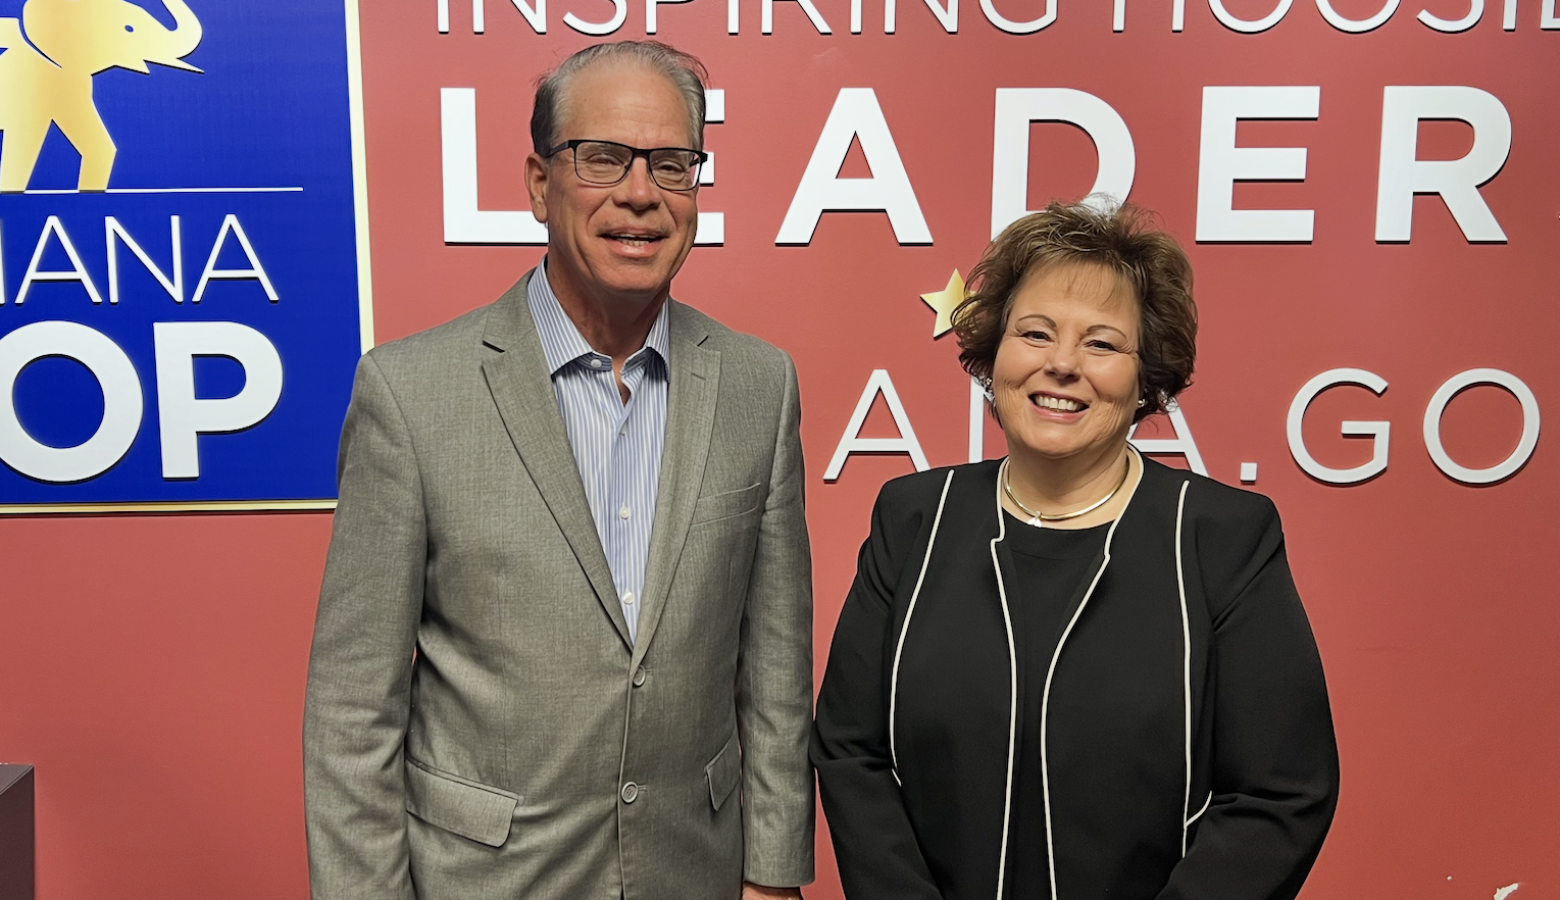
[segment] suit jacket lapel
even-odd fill
[[[637,665],[646,651],[668,598],[671,581],[687,538],[710,450],[720,366],[720,352],[701,346],[708,336],[697,314],[669,299],[669,385],[664,449],[633,664]]]
[[[528,273],[490,309],[483,342],[491,351],[481,363],[504,425],[525,467],[588,578],[599,601],[626,645],[631,645],[628,628],[589,507],[578,468],[569,445],[543,350],[527,302]]]

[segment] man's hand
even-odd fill
[[[742,891],[741,900],[799,900],[802,896],[800,888],[773,888],[744,882]]]

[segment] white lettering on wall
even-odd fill
[[[874,369],[824,474],[823,479],[827,483],[837,480],[848,456],[853,453],[908,453],[917,471],[925,471],[930,467],[887,370]],[[858,436],[876,397],[881,392],[901,437],[896,438],[862,438]]]
[[[993,140],[992,239],[1014,221],[1027,214],[1030,123],[1035,122],[1066,122],[1083,129],[1095,143],[1098,156],[1098,171],[1090,193],[1094,203],[1106,202],[1106,198],[1118,203],[1128,198],[1135,176],[1135,150],[1131,134],[1122,117],[1105,101],[1086,92],[1065,88],[998,88]]]
[[[36,282],[78,282],[94,304],[102,304],[102,295],[92,280],[73,242],[58,216],[48,216],[15,299],[18,305],[23,304]],[[219,228],[191,301],[199,304],[212,280],[253,280],[258,282],[271,302],[278,302],[279,295],[244,229],[235,215],[227,214]],[[129,250],[176,304],[184,301],[184,278],[180,216],[170,216],[171,262],[166,271],[157,264],[117,218],[108,215],[104,220],[105,243],[110,305],[117,305],[122,295],[120,280],[120,244]],[[229,269],[217,268],[217,261],[229,237],[235,240],[249,263],[248,268]],[[52,236],[57,241],[70,263],[70,269],[46,270],[38,268]],[[0,269],[0,305],[3,305],[4,275]]]
[[[1386,4],[1375,15],[1363,20],[1349,19],[1337,13],[1329,0],[1316,0],[1317,7],[1323,18],[1334,28],[1349,33],[1363,33],[1373,30],[1388,21],[1395,13],[1401,0],[1387,0]]]
[[[1351,19],[1338,12],[1332,0],[1315,0],[1320,15],[1333,29],[1352,34],[1370,32],[1387,23],[1396,13],[1402,0],[1385,0],[1379,11],[1364,19]],[[1257,19],[1242,19],[1229,11],[1224,0],[1208,0],[1215,19],[1230,30],[1246,34],[1262,33],[1280,23],[1292,8],[1293,0],[1279,0],[1270,13]],[[1011,20],[998,10],[996,0],[979,0],[983,15],[994,27],[1006,33],[1022,35],[1040,31],[1057,21],[1057,0],[1046,0],[1045,11],[1039,18],[1024,22]],[[627,0],[607,0],[615,7],[611,19],[595,23],[567,11],[563,19],[573,30],[592,35],[608,35],[622,28],[628,15]],[[1469,11],[1461,18],[1448,21],[1423,8],[1416,16],[1426,26],[1446,34],[1469,30],[1481,20],[1486,0],[1469,0]],[[773,33],[773,7],[776,2],[796,2],[816,31],[825,35],[833,33],[813,0],[761,0],[761,33]],[[547,33],[547,0],[509,0],[536,34]],[[922,0],[948,34],[958,33],[958,0]],[[658,5],[685,2],[690,0],[645,0],[645,33],[652,36],[658,32]],[[1542,30],[1560,30],[1560,16],[1556,15],[1557,0],[1541,0],[1539,23]],[[862,34],[864,0],[849,0],[850,34]],[[450,33],[450,0],[436,0],[436,21],[439,34]],[[485,0],[471,0],[472,33],[485,33]],[[727,0],[727,34],[739,34],[741,0]],[[884,34],[896,33],[898,0],[884,0]],[[1172,0],[1171,32],[1184,31],[1186,0]],[[1515,31],[1518,0],[1503,0],[1502,29]],[[1127,0],[1113,0],[1112,31],[1124,32]]]
[[[958,32],[959,0],[946,0],[947,6],[940,6],[936,0],[922,0],[942,26],[946,33],[953,34]],[[895,34],[897,14],[897,0],[884,0],[884,24],[885,34]],[[852,0],[852,33],[860,33],[860,0]]]
[[[1286,16],[1294,0],[1280,0],[1277,6],[1269,15],[1257,20],[1249,20],[1241,19],[1229,13],[1221,0],[1209,0],[1210,9],[1221,24],[1232,30],[1243,33],[1258,33],[1274,27]]]
[[[1184,30],[1185,10],[1185,0],[1173,0],[1172,9],[1172,32],[1180,32]],[[1113,9],[1113,31],[1118,32],[1124,31],[1125,23],[1125,12],[1126,0],[1114,0]]]
[[[996,10],[993,0],[979,0],[982,12],[990,23],[1005,32],[1012,34],[1030,34],[1044,29],[1055,21],[1057,15],[1056,0],[1046,0],[1046,12],[1036,19],[1028,22],[1016,22],[1008,19]]]
[[[22,326],[0,338],[0,459],[25,476],[52,483],[70,483],[92,478],[114,466],[132,446],[142,421],[143,399],[139,378],[128,356],[110,338],[85,325],[63,321],[41,321]],[[70,358],[87,368],[98,382],[103,396],[103,417],[95,433],[81,445],[65,448],[50,447],[34,439],[22,426],[15,408],[15,387],[18,376],[32,361],[51,356]]]
[[[1544,0],[1541,7],[1540,28],[1546,30],[1560,29],[1560,16],[1556,16],[1556,0]],[[1512,31],[1516,29],[1517,0],[1505,0],[1503,12],[1503,30]]]
[[[164,290],[179,304],[184,300],[180,222],[180,216],[170,216],[171,242],[171,278],[161,270],[115,218],[111,216],[105,218],[106,245],[110,304],[117,305],[120,298],[118,255],[116,251],[116,240],[122,242],[136,257]]]
[[[578,17],[573,12],[569,12],[564,15],[564,22],[571,28],[581,33],[597,36],[603,36],[611,34],[620,28],[626,20],[628,10],[626,0],[610,0],[614,8],[614,14],[612,18],[602,23],[591,22]]]
[[[1331,468],[1317,461],[1308,450],[1303,440],[1303,419],[1307,407],[1322,391],[1337,385],[1355,385],[1365,387],[1379,396],[1387,389],[1388,383],[1378,375],[1362,369],[1338,368],[1321,373],[1307,382],[1296,395],[1290,405],[1286,421],[1286,432],[1291,455],[1303,471],[1320,481],[1331,484],[1351,484],[1361,482],[1378,475],[1388,467],[1390,423],[1386,421],[1343,421],[1340,431],[1344,436],[1368,436],[1372,438],[1372,457],[1368,462],[1348,469]]]
[[[528,211],[480,210],[478,200],[475,88],[446,87],[441,89],[441,126],[444,241],[448,244],[478,243],[493,244],[546,245],[547,229]]]
[[[1430,28],[1447,33],[1458,33],[1472,28],[1480,19],[1484,11],[1484,0],[1469,0],[1469,12],[1460,20],[1447,20],[1435,15],[1427,10],[1421,10],[1417,16],[1418,20]]]
[[[796,2],[801,8],[819,34],[832,34],[831,30],[827,23],[810,0],[784,0],[784,2]],[[775,2],[781,2],[781,0],[762,0],[761,11],[761,33],[767,35],[773,33],[773,7]],[[734,30],[735,24],[735,12],[728,9],[729,24]]]
[[[1236,147],[1237,122],[1242,119],[1316,119],[1319,114],[1320,86],[1208,87],[1203,88],[1196,237],[1197,241],[1284,241],[1307,242],[1313,238],[1314,210],[1237,210],[1232,207],[1235,181],[1304,181],[1308,156],[1306,148]]]
[[[1377,242],[1408,242],[1411,237],[1414,195],[1429,193],[1439,194],[1469,242],[1504,242],[1507,237],[1477,189],[1500,172],[1510,152],[1512,131],[1509,114],[1499,99],[1485,91],[1468,86],[1387,86],[1384,91],[1376,227]],[[1456,160],[1420,160],[1416,158],[1419,121],[1428,119],[1454,119],[1468,123],[1474,130],[1474,144],[1466,156]]]
[[[534,6],[523,0],[510,0],[515,7],[538,35],[546,33],[546,0],[535,0]],[[472,17],[473,33],[481,34],[485,32],[485,7],[484,0],[472,0]],[[437,27],[440,34],[449,34],[449,0],[437,0]],[[681,0],[661,0],[661,2],[681,2]]]
[[[101,305],[102,297],[87,272],[75,247],[58,217],[50,215],[47,219],[41,232],[33,254],[17,293],[16,304],[22,306],[32,285],[36,282],[57,281],[75,281],[83,286],[94,305]],[[38,268],[51,234],[56,237],[71,263],[71,270],[42,270]]]
[[[969,403],[968,461],[972,463],[982,461],[984,457],[984,419],[988,406],[985,391],[977,378],[970,376]]]
[[[885,211],[899,245],[928,245],[934,242],[873,88],[842,88],[837,97],[776,238],[776,245],[808,245],[824,211]],[[866,178],[837,178],[854,139],[858,141],[873,175]]]
[[[111,338],[88,326],[66,320],[29,323],[0,338],[0,460],[26,476],[53,483],[73,483],[101,475],[119,462],[134,443],[143,419],[144,401],[141,381],[128,356]],[[282,362],[272,342],[252,327],[233,322],[161,322],[153,324],[156,380],[163,478],[196,478],[200,474],[197,441],[199,435],[240,431],[261,423],[275,409],[283,389]],[[76,447],[51,447],[35,439],[22,425],[15,406],[16,381],[31,362],[48,357],[64,357],[83,365],[96,380],[103,397],[103,417],[92,436]],[[232,398],[198,399],[194,388],[194,358],[219,355],[236,361],[245,373],[244,387]]]
[[[199,477],[198,436],[203,433],[229,433],[244,430],[264,420],[278,404],[282,388],[282,363],[274,346],[259,330],[234,322],[166,322],[153,324],[163,477],[167,479]],[[196,399],[194,380],[194,358],[198,356],[223,356],[237,361],[245,371],[244,387],[233,397],[218,399]]]
[[[695,243],[699,245],[720,245],[724,243],[724,212],[702,211],[698,213]],[[726,118],[725,90],[721,89],[705,89],[705,124],[724,123]],[[715,181],[715,153],[707,150],[708,158],[700,168],[699,181],[701,186],[712,186]]]
[[[645,0],[646,34],[652,35],[657,33],[657,9],[658,5],[668,3],[680,3],[689,2],[689,0]]]
[[[1141,453],[1154,455],[1184,455],[1190,469],[1199,475],[1208,476],[1208,470],[1194,439],[1185,415],[1176,401],[1172,400],[1165,411],[1175,437],[1167,439],[1142,439],[1133,437],[1137,427],[1137,423],[1129,430],[1128,439]]]
[[[214,280],[255,280],[259,282],[270,302],[278,302],[279,296],[260,261],[251,242],[234,214],[227,214],[224,219],[199,280],[191,301],[194,305],[200,303],[209,283]],[[233,269],[220,269],[216,267],[218,258],[227,238],[230,234],[236,238],[249,263],[249,268]]]
[[[1428,453],[1437,467],[1449,477],[1466,484],[1487,484],[1497,482],[1519,471],[1531,456],[1536,446],[1540,429],[1540,412],[1535,395],[1522,380],[1507,372],[1491,368],[1479,368],[1465,371],[1448,380],[1436,391],[1427,407],[1423,421],[1423,436]],[[1441,437],[1440,423],[1446,406],[1461,391],[1471,386],[1488,384],[1504,388],[1518,399],[1522,414],[1522,430],[1517,446],[1504,461],[1485,469],[1468,468],[1453,461],[1445,449]]]
[[[511,0],[513,5],[522,15],[537,34],[546,34],[546,0],[535,0],[534,8],[523,0]],[[473,0],[480,7],[482,0]]]

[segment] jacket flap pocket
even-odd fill
[[[709,521],[749,512],[757,507],[763,486],[757,483],[745,488],[701,497],[696,502],[693,517],[695,523]]]
[[[514,812],[520,799],[517,795],[433,771],[408,758],[406,766],[406,810],[419,818],[456,834],[492,847],[502,846],[507,839]]]
[[[711,802],[714,810],[719,811],[740,780],[741,768],[739,743],[734,733],[724,747],[705,768],[709,785]]]

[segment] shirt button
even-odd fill
[[[630,508],[625,505],[620,508],[619,513],[620,518],[624,519],[628,519],[631,514]]]
[[[623,785],[620,794],[623,802],[631,804],[636,801],[639,791],[638,787],[634,782],[629,782]]]
[[[642,686],[646,679],[647,675],[646,671],[643,666],[637,668],[632,677],[632,683],[634,687]]]
[[[599,357],[592,357],[590,361],[590,365],[594,368],[598,369],[602,367],[603,363]]]
[[[621,427],[619,434],[622,435],[626,435],[628,432],[628,427],[626,424]]]
[[[635,600],[634,594],[631,590],[622,594],[622,602],[629,605],[633,604]]]

